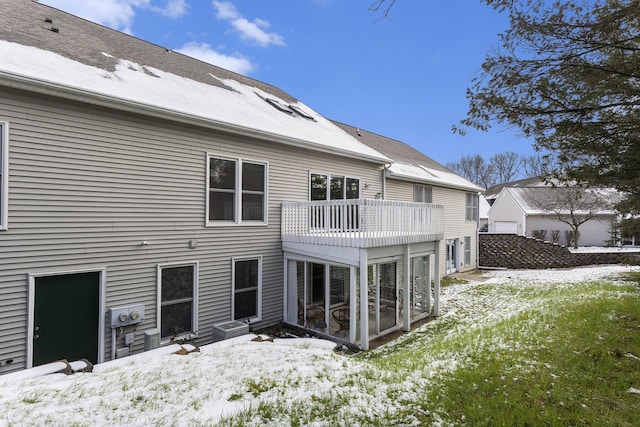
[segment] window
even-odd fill
[[[360,196],[360,179],[341,176],[335,176],[324,174],[312,173],[310,179],[310,200],[327,200],[358,199]]]
[[[169,339],[186,336],[197,333],[197,297],[198,263],[184,265],[158,266],[159,287],[158,292],[158,321],[162,339]]]
[[[330,280],[330,306],[342,306],[347,305],[349,301],[350,285],[349,281],[350,279],[350,268],[334,266],[330,266],[329,270]]]
[[[8,123],[0,123],[0,230],[7,230],[8,212]]]
[[[256,162],[239,159],[231,159],[208,157],[207,179],[208,183],[207,212],[207,225],[228,224],[267,224],[267,187],[268,167],[266,163]]]
[[[474,193],[466,193],[466,204],[465,209],[466,213],[465,218],[468,221],[478,221],[478,195]]]
[[[415,184],[414,187],[414,196],[413,201],[415,202],[428,203],[432,203],[432,187],[423,185],[419,185]]]
[[[466,265],[470,265],[471,263],[471,237],[469,236],[465,236],[464,239],[464,264]]]
[[[352,178],[341,176],[333,176],[328,174],[314,173],[310,173],[310,201],[317,201],[353,199],[359,199],[360,195],[360,180],[356,178]],[[315,229],[320,229],[327,228],[336,231],[352,231],[359,228],[359,210],[357,204],[335,204],[332,206],[318,205],[314,207],[311,216],[311,226]]]
[[[261,257],[249,259],[232,259],[233,269],[232,277],[233,287],[233,295],[232,308],[234,320],[251,319],[259,320],[261,316],[262,267],[262,259]]]

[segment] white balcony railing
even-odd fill
[[[367,199],[295,202],[283,202],[281,232],[283,242],[367,248],[372,247],[425,242],[443,239],[444,230],[443,205],[421,203]]]

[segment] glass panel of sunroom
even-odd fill
[[[330,311],[331,315],[329,321],[329,330],[331,335],[346,339],[349,337],[350,315],[350,269],[344,267],[330,266]]]
[[[410,283],[412,292],[410,293],[411,315],[412,319],[423,317],[431,312],[431,282],[429,268],[429,257],[425,256],[421,257],[416,257],[411,259],[411,263],[410,272],[411,272]]]
[[[306,323],[307,327],[325,332],[327,326],[325,319],[326,286],[325,268],[325,264],[307,263],[306,298]]]

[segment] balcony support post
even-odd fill
[[[360,346],[362,350],[369,350],[369,329],[368,296],[368,255],[366,249],[360,249],[359,264],[360,262],[360,332]]]
[[[410,245],[406,244],[403,251],[403,299],[402,303],[403,321],[403,331],[411,331],[411,294],[412,290],[410,266],[411,262],[411,256]]]
[[[435,251],[434,274],[434,279],[435,285],[434,294],[434,316],[440,316],[440,261],[441,255],[440,251],[441,245],[441,241],[439,240],[435,242]]]
[[[356,272],[356,267],[352,266],[349,268],[350,280],[350,311],[349,334],[349,341],[354,344],[356,343],[357,329],[360,326],[356,324],[356,320],[358,317],[356,314],[358,309],[357,304],[357,300],[356,296],[358,291],[356,284],[357,283]]]

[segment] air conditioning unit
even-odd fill
[[[154,350],[160,346],[160,330],[156,328],[144,331],[144,351]]]
[[[130,354],[130,349],[127,347],[123,347],[125,348],[120,348],[116,350],[116,359],[122,359],[120,358],[128,357]]]
[[[244,335],[249,333],[249,325],[245,323],[238,321],[234,320],[216,324],[213,327],[213,342],[216,342],[239,336]]]

